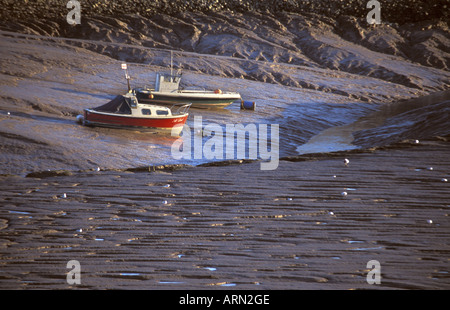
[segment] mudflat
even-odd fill
[[[253,289],[257,290],[340,289],[449,289],[450,131],[450,73],[448,9],[445,3],[403,0],[382,3],[381,24],[369,25],[366,19],[368,1],[208,1],[111,1],[97,0],[92,6],[83,2],[80,25],[69,25],[66,18],[69,11],[64,1],[37,1],[19,4],[15,1],[4,0],[0,15],[0,289]],[[173,53],[173,68],[184,72],[181,86],[239,92],[245,100],[257,102],[255,111],[240,110],[239,103],[220,110],[191,109],[187,124],[192,129],[195,117],[201,117],[205,127],[212,124],[224,129],[228,124],[279,125],[279,165],[274,170],[262,171],[260,160],[211,158],[176,159],[170,150],[177,138],[138,131],[84,127],[75,122],[84,109],[101,105],[128,90],[120,64],[128,63],[132,87],[153,86],[156,72],[168,70]],[[203,128],[191,133],[205,145],[212,137],[203,135]],[[72,280],[75,260],[79,265],[79,284]],[[370,284],[373,275],[379,277],[379,284]]]
[[[450,145],[445,139],[433,139],[416,144],[402,143],[392,147],[362,152],[355,151],[297,156],[282,159],[277,170],[261,172],[259,162],[231,162],[202,166],[163,166],[131,171],[121,170],[74,172],[35,175],[31,177],[7,176],[1,178],[0,243],[0,287],[4,289],[61,289],[73,287],[95,289],[211,289],[216,288],[257,289],[446,289],[450,287],[449,265],[450,221],[449,161]],[[67,284],[67,262],[77,259],[81,268],[81,284],[72,285]],[[371,270],[366,264],[376,259],[381,265],[381,284],[368,284],[367,276]]]

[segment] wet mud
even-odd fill
[[[155,1],[143,10],[142,1],[134,1],[130,11],[119,13],[127,2],[115,1],[108,6],[100,0],[93,6],[84,8],[81,25],[69,26],[66,21],[67,10],[49,1],[20,6],[10,1],[4,1],[0,33],[0,289],[11,289],[321,289],[450,289],[449,264],[449,160],[449,28],[442,2],[397,1],[383,8],[383,24],[372,26],[365,21],[365,13],[350,1],[337,13],[335,2],[325,1],[270,2],[281,9],[274,12],[257,1],[226,1],[231,6],[221,9],[219,0],[211,7],[183,8],[178,0],[171,12],[165,1]],[[279,163],[277,170],[261,171],[261,159],[174,159],[170,149],[178,137],[138,131],[83,127],[75,122],[84,109],[99,106],[128,90],[120,64],[128,63],[132,86],[152,86],[157,72],[169,69],[171,50],[174,56],[174,68],[183,70],[182,86],[235,91],[256,104],[255,111],[240,110],[239,102],[220,110],[191,109],[187,125],[193,129],[195,117],[202,117],[203,125],[216,124],[224,129],[227,124],[279,124]],[[378,260],[381,266],[381,284],[371,286],[367,281],[369,260]],[[67,282],[69,260],[77,260],[81,266],[81,283],[73,286]],[[201,129],[191,134],[207,142]]]
[[[401,289],[448,289],[450,285],[448,265],[449,253],[449,184],[450,168],[448,160],[449,141],[431,140],[407,147],[396,146],[369,152],[347,152],[298,156],[281,160],[279,168],[272,172],[260,171],[257,162],[221,166],[193,167],[186,166],[152,171],[92,171],[24,178],[16,176],[2,177],[0,185],[2,192],[0,218],[0,287],[10,289],[59,289],[74,288],[97,289]],[[65,266],[70,260],[78,260],[81,266],[81,285],[68,285],[67,276],[70,269]],[[368,285],[367,276],[370,270],[365,266],[372,259],[381,263],[381,284]]]

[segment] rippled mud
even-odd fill
[[[73,287],[99,289],[206,289],[217,288],[260,289],[445,289],[450,287],[449,265],[449,183],[441,179],[449,178],[448,141],[433,140],[403,149],[398,147],[369,153],[349,152],[326,156],[285,158],[275,172],[260,171],[258,163],[202,167],[179,167],[175,170],[166,169],[149,172],[111,171],[94,171],[36,178],[3,177],[0,184],[2,192],[0,218],[0,288],[68,288]],[[81,266],[81,285],[67,284],[67,262],[77,259]],[[366,265],[372,259],[381,263],[381,285],[369,285],[366,280],[369,270]],[[343,158],[351,161],[345,166]]]

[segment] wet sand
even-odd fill
[[[63,289],[70,288],[105,289],[276,289],[280,290],[321,289],[449,289],[450,230],[450,182],[443,179],[450,179],[449,140],[442,138],[415,143],[409,141],[375,150],[302,155],[282,159],[277,170],[261,172],[259,162],[217,164],[204,166],[173,166],[124,170],[72,172],[36,175],[32,177],[6,176],[1,178],[0,243],[0,289]],[[81,267],[81,285],[69,285],[66,281],[69,260],[79,260]],[[378,260],[381,265],[381,284],[368,285],[366,278],[369,271],[365,265],[371,260]],[[345,166],[343,158],[348,158],[351,162]]]

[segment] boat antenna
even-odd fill
[[[121,66],[124,71],[125,69],[125,77],[127,81],[128,88],[128,92],[132,91],[131,90],[130,81],[130,77],[128,73],[127,66],[126,62],[125,64],[124,62]]]

